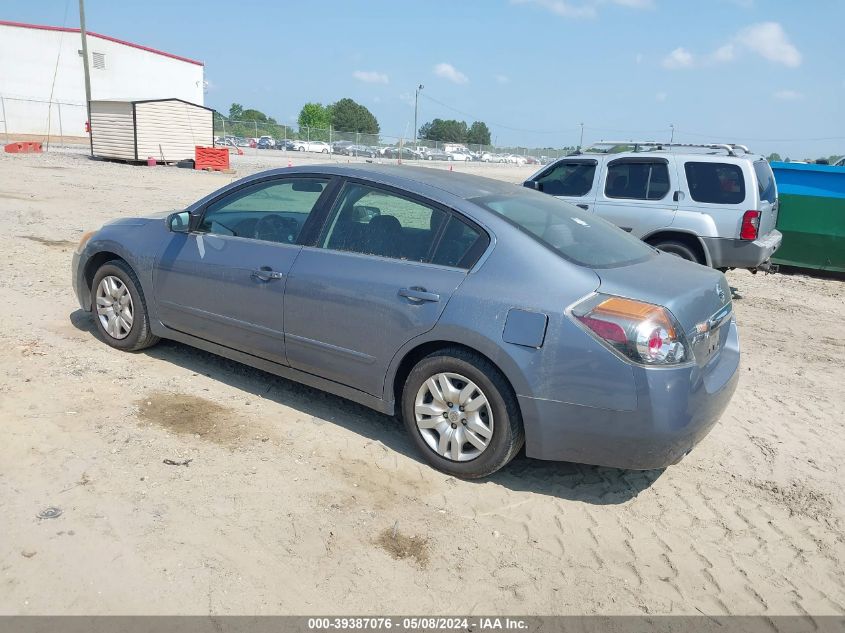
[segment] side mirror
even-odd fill
[[[543,186],[540,182],[532,180],[528,180],[523,183],[524,187],[535,190],[541,192],[543,191]]]
[[[169,230],[173,232],[184,233],[189,232],[189,216],[188,212],[184,211],[182,212],[177,212],[172,214],[167,217],[167,223]]]

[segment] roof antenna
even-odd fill
[[[674,134],[674,124],[670,124],[670,129],[671,131],[670,136],[670,140],[669,144],[671,145],[673,144]]]

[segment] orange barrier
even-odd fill
[[[42,144],[41,142],[23,141],[20,142],[15,142],[5,145],[5,152],[10,153],[43,153]]]
[[[200,170],[207,170],[224,171],[230,169],[229,154],[228,148],[220,148],[195,146],[195,169]]]

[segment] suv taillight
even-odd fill
[[[756,210],[749,210],[744,213],[741,226],[740,235],[740,239],[745,240],[753,240],[757,239],[760,219],[760,212]]]

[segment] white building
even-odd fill
[[[79,29],[46,26],[0,21],[0,133],[43,135],[49,134],[53,137],[84,137],[86,116],[84,74]],[[87,36],[92,100],[176,98],[202,105],[204,94],[204,67],[202,62],[88,31]]]

